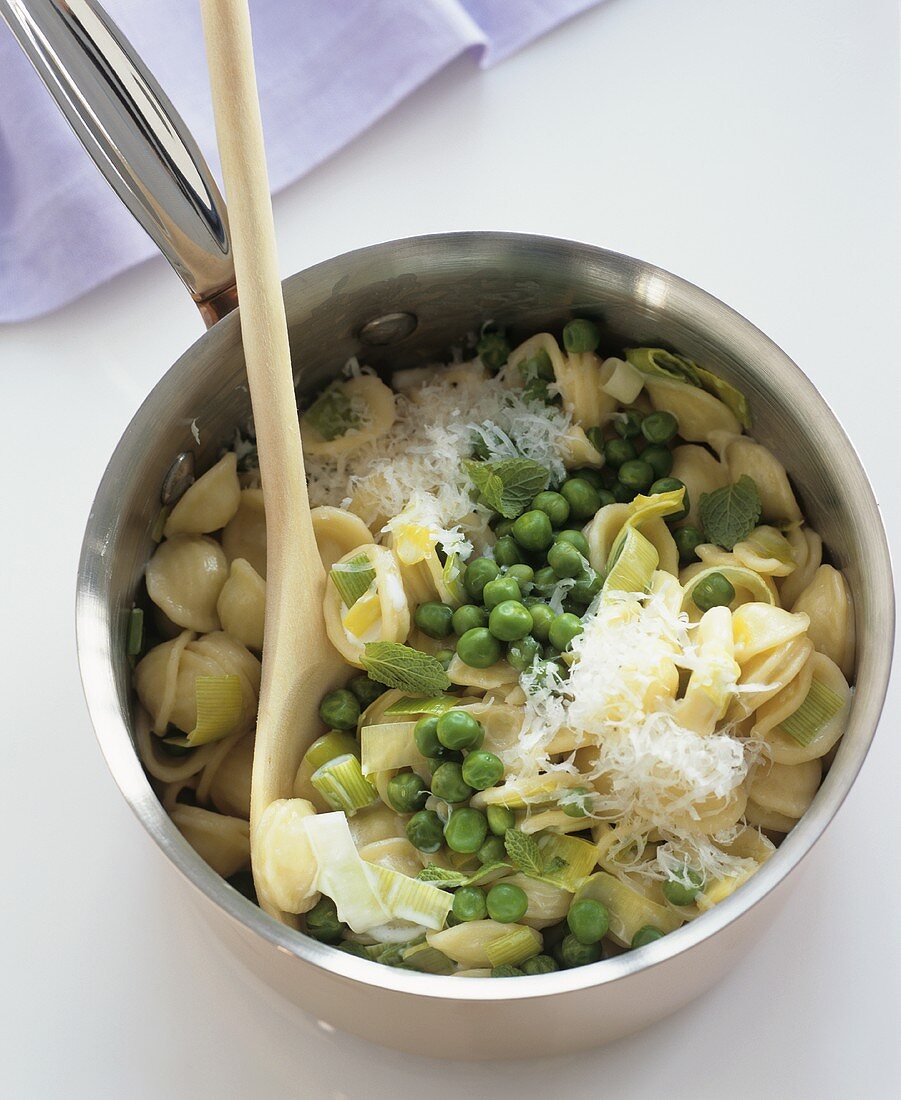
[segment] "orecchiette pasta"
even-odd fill
[[[250,864],[249,826],[247,821],[193,806],[178,803],[172,811],[170,816],[185,838],[204,860],[220,875],[227,878]]]
[[[374,542],[372,533],[363,521],[351,512],[331,506],[322,506],[311,509],[311,517],[317,543],[324,568],[328,571],[334,563],[358,547]]]
[[[231,521],[224,528],[221,539],[222,547],[229,562],[239,558],[246,560],[264,580],[266,576],[266,531],[263,495],[261,489],[246,489],[241,492],[241,497],[238,509]]]
[[[741,476],[749,476],[756,484],[762,504],[762,518],[769,523],[791,523],[799,521],[803,518],[788,479],[785,469],[768,449],[746,437],[736,437],[726,445],[722,457],[728,468],[731,482],[738,481]]]
[[[390,549],[372,544],[353,551],[340,560],[339,565],[359,555],[366,555],[374,573],[370,591],[358,599],[350,609],[345,605],[336,587],[332,584],[327,585],[324,612],[329,641],[350,664],[360,668],[365,643],[373,641],[399,642],[407,637],[410,627],[409,608],[397,561]]]
[[[849,588],[841,572],[828,565],[821,565],[809,583],[794,603],[793,612],[807,614],[809,620],[808,635],[817,650],[829,657],[841,670],[846,677],[850,675],[853,668],[856,637],[853,605]]]
[[[730,480],[728,469],[704,447],[692,444],[687,444],[673,448],[673,464],[671,476],[679,480],[685,485],[690,507],[685,522],[697,527],[700,523],[698,511],[702,495],[713,492],[727,485]]]
[[[229,451],[192,485],[176,503],[165,524],[164,533],[167,538],[180,534],[206,534],[224,528],[237,512],[240,500],[240,489],[237,472],[237,458],[234,452]]]
[[[146,569],[146,583],[149,597],[166,615],[171,621],[181,627],[202,632],[218,630],[220,624],[216,609],[217,600],[228,575],[228,565],[225,553],[217,542],[205,536],[177,535],[158,546]]]
[[[186,734],[196,725],[195,679],[199,676],[239,676],[242,692],[242,713],[234,732],[250,730],[255,721],[261,675],[260,663],[244,646],[226,634],[218,631],[197,638],[188,630],[175,639],[161,644],[150,651],[136,667],[134,676],[135,688],[142,704],[151,715],[153,732],[163,735],[170,723]]]
[[[262,650],[265,606],[265,582],[247,561],[239,558],[232,561],[227,579],[220,592],[216,606],[217,613],[223,629],[250,649]]]
[[[386,434],[392,426],[396,416],[394,395],[391,389],[373,375],[361,375],[338,385],[341,392],[348,401],[353,419],[351,429],[330,439],[324,437],[307,412],[301,419],[304,447],[305,453],[313,456],[346,454],[358,449]]]

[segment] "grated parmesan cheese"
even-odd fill
[[[517,456],[533,459],[550,469],[555,478],[564,474],[560,440],[572,418],[563,409],[527,399],[497,378],[485,379],[479,369],[465,370],[466,365],[424,371],[422,382],[395,396],[396,419],[388,433],[350,453],[333,456],[308,456],[306,464],[312,506],[340,501],[342,507],[350,507],[370,525],[398,515],[414,500],[417,511],[428,514],[430,527],[451,532],[473,509],[471,485],[461,462],[472,454],[474,436],[483,441],[489,460]]]

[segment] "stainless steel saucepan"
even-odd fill
[[[112,456],[88,519],[77,583],[77,632],[83,683],[97,736],[113,776],[136,815],[200,903],[211,926],[252,971],[292,1001],[338,1027],[396,1048],[435,1052],[433,1036],[443,1034],[451,1051],[466,1058],[515,1057],[564,1052],[614,1039],[672,1012],[709,987],[752,947],[786,893],[795,870],[828,825],[855,779],[876,729],[889,675],[894,617],[890,563],[880,515],[862,466],[831,410],[795,364],[748,321],[693,285],[644,262],[585,245],[540,237],[487,233],[440,235],[381,244],[333,259],[286,279],[284,288],[293,354],[303,390],[319,387],[354,354],[370,364],[410,365],[438,356],[488,317],[504,323],[517,335],[556,327],[575,313],[599,317],[615,345],[664,344],[716,368],[748,394],[756,419],[755,435],[786,463],[809,518],[850,582],[856,604],[858,645],[856,689],[849,725],[838,754],[810,810],[759,874],[715,909],[648,947],[584,968],[502,982],[431,976],[373,965],[281,927],[231,888],[195,854],[163,811],[135,754],[125,623],[153,545],[150,535],[166,475],[178,454],[190,452],[202,470],[249,413],[225,209],[211,175],[175,111],[119,32],[92,0],[0,0],[2,14],[99,167],[184,280],[209,328],[158,383],[136,414]],[[196,420],[203,443],[197,446],[189,429]]]

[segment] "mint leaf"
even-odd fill
[[[743,475],[737,483],[702,495],[699,504],[699,515],[702,526],[709,541],[730,551],[739,542],[746,538],[758,523],[762,509],[760,497],[756,484],[749,476]]]
[[[523,458],[512,458],[488,462],[465,461],[464,465],[474,486],[478,490],[481,502],[508,519],[514,519],[527,508],[534,496],[546,489],[550,480],[550,472],[538,462]]]
[[[307,410],[304,417],[316,430],[324,440],[330,441],[345,433],[352,427],[358,426],[359,418],[354,415],[350,399],[339,384],[334,384],[325,390]]]
[[[459,872],[443,868],[430,863],[421,870],[416,876],[416,880],[435,884],[440,887],[445,886],[452,888],[464,885],[468,877]]]
[[[445,887],[452,889],[464,886],[481,884],[497,879],[513,869],[510,864],[502,861],[496,861],[482,866],[470,876],[452,870],[446,869],[430,863],[416,876],[417,880],[431,883],[440,888]]]
[[[390,642],[372,642],[365,644],[362,663],[370,678],[389,687],[415,694],[435,694],[445,691],[450,685],[450,681],[441,663],[434,657],[406,645]]]
[[[538,842],[533,836],[512,828],[506,831],[504,835],[504,842],[506,851],[511,861],[518,869],[526,874],[536,877],[541,876],[544,870],[544,862]]]

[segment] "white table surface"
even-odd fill
[[[669,1021],[612,1047],[568,1059],[475,1067],[416,1060],[320,1028],[230,967],[115,789],[93,740],[76,670],[72,617],[74,577],[83,525],[105,462],[142,397],[202,328],[195,310],[163,261],[154,261],[51,317],[0,331],[0,396],[5,419],[2,595],[4,891],[0,1094],[17,1097],[299,1096],[311,1100],[494,1097],[876,1097],[897,1095],[901,892],[897,865],[900,699],[894,690],[865,770],[770,933],[716,990]],[[482,228],[533,231],[588,241],[649,259],[710,289],[763,328],[805,369],[841,417],[875,482],[895,544],[901,535],[898,489],[899,126],[897,13],[895,0],[681,0],[612,0],[486,74],[461,60],[357,143],[275,202],[283,273],[375,240],[443,230]]]

